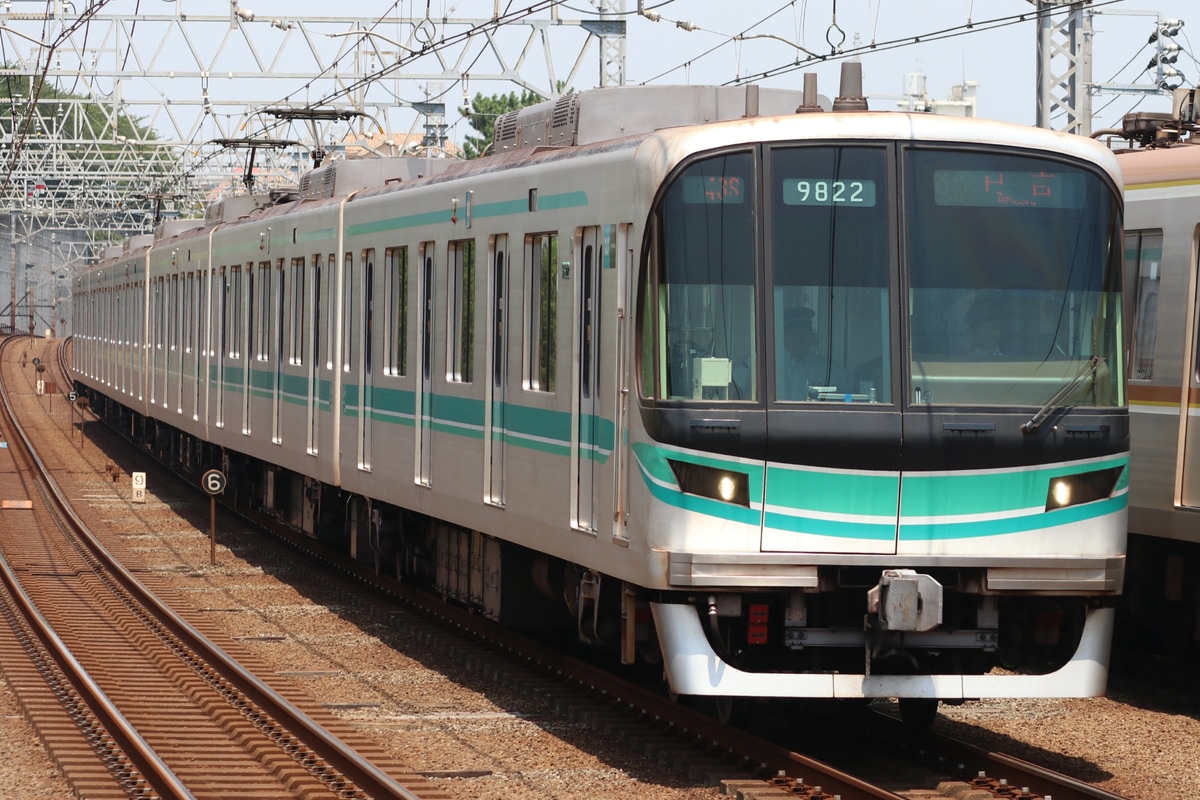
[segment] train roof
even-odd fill
[[[1181,144],[1170,147],[1131,149],[1117,153],[1119,163],[1125,178],[1126,189],[1134,190],[1200,184],[1200,144]]]
[[[702,128],[662,129],[653,134],[667,159],[680,158],[690,151],[714,149],[745,140],[747,135],[741,126],[755,126],[753,138],[763,141],[795,139],[798,132],[796,127],[789,125],[784,129],[785,120],[799,116],[803,118],[803,129],[800,134],[804,140],[884,140],[957,143],[966,142],[1053,152],[1094,163],[1106,171],[1119,189],[1123,186],[1122,174],[1115,155],[1104,145],[1088,137],[1024,125],[977,118],[964,118],[922,113],[887,111],[850,111],[741,119]]]

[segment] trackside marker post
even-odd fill
[[[226,476],[220,470],[212,469],[204,473],[201,479],[202,488],[210,495],[210,564],[216,566],[216,496],[223,493],[226,483]]]

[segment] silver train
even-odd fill
[[[1200,595],[1196,592],[1200,556],[1200,421],[1200,377],[1200,354],[1197,294],[1197,239],[1200,222],[1200,139],[1195,136],[1195,90],[1178,90],[1175,114],[1136,114],[1125,119],[1124,137],[1149,145],[1117,152],[1126,183],[1126,282],[1132,319],[1129,392],[1133,449],[1130,490],[1130,564],[1128,608],[1122,610],[1120,638],[1123,651],[1195,660],[1200,654]]]
[[[180,468],[225,470],[236,498],[407,581],[419,581],[506,624],[556,626],[628,663],[660,666],[673,693],[712,698],[850,698],[897,697],[914,717],[936,711],[937,701],[990,696],[1090,696],[1104,691],[1116,600],[1125,572],[1129,439],[1122,322],[1122,183],[1114,155],[1086,138],[979,120],[868,111],[858,92],[844,89],[830,112],[811,84],[801,93],[756,88],[642,87],[586,91],[501,117],[491,156],[467,163],[407,158],[336,162],[312,172],[289,197],[229,197],[202,220],[172,223],[123,243],[75,281],[73,371],[93,408]]]

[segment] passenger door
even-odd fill
[[[417,343],[420,363],[419,384],[415,399],[415,482],[420,485],[431,486],[432,412],[434,329],[433,278],[434,242],[424,242],[419,247],[420,261],[418,295],[420,299],[420,326]]]
[[[597,531],[597,463],[603,456],[600,439],[601,420],[600,351],[601,334],[600,247],[600,228],[589,227],[582,230],[576,244],[579,295],[577,300],[576,351],[578,366],[574,393],[575,403],[573,417],[571,449],[572,455],[572,493],[574,497],[574,525],[579,529],[592,532]]]
[[[484,442],[485,502],[500,506],[505,504],[505,479],[508,341],[508,298],[509,274],[507,236],[500,234],[492,238],[489,256],[491,268],[489,279],[489,335],[488,354],[489,372],[485,392]]]

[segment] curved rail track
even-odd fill
[[[8,515],[0,537],[7,629],[0,632],[4,670],[44,737],[59,739],[49,746],[77,791],[88,797],[249,798],[309,797],[418,799],[414,793],[233,660],[223,649],[170,608],[104,548],[74,511],[18,424],[8,381],[0,381],[0,428],[8,434],[0,480]],[[45,691],[37,691],[35,672],[61,709],[57,722],[39,722],[48,711]],[[14,336],[0,344],[0,365],[14,362],[10,348],[28,346],[29,339]]]

